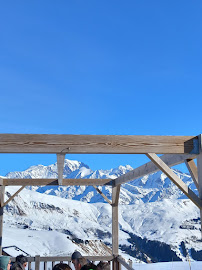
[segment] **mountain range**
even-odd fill
[[[190,201],[186,197],[161,171],[154,173],[121,185],[119,215],[120,237],[119,246],[120,252],[127,256],[143,261],[147,260],[156,261],[167,260],[163,255],[153,254],[154,246],[161,246],[161,250],[165,250],[168,262],[171,257],[181,260],[186,260],[188,255],[190,259],[194,259],[194,252],[200,252],[202,248],[200,226],[199,211],[195,205]],[[49,242],[49,237],[45,237],[46,234],[57,234],[58,239],[63,238],[61,246],[54,249],[51,247],[45,249],[45,253],[50,255],[66,254],[70,253],[75,247],[75,243],[80,243],[90,239],[94,242],[97,238],[110,247],[111,243],[111,207],[97,191],[92,186],[50,186],[34,187],[30,186],[17,195],[5,208],[5,220],[7,236],[3,238],[3,244],[7,245],[14,242],[19,245],[19,241],[14,237],[10,239],[11,232],[17,230],[19,235],[21,235],[20,231],[26,231],[28,240],[33,240],[33,236],[28,239],[28,235],[36,231],[43,232],[44,237],[41,241],[41,246],[47,246]],[[85,163],[65,159],[64,178],[109,178],[113,179],[134,169],[128,165],[108,170],[99,170],[93,171]],[[47,166],[40,165],[31,167],[24,171],[18,172],[10,172],[5,176],[9,178],[57,178],[57,163]],[[175,172],[196,194],[197,190],[189,174],[174,170]],[[110,200],[112,191],[110,186],[99,186],[99,188]],[[30,254],[44,253],[43,249],[36,249],[24,246],[21,241],[20,245],[28,250]],[[6,187],[6,198],[9,198],[17,188],[15,187]],[[74,242],[71,249],[70,244],[64,243],[64,239]],[[84,252],[83,248],[77,246],[76,248]],[[152,248],[148,251],[147,249],[148,245]],[[183,252],[184,245],[186,252]]]

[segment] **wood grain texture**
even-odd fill
[[[202,209],[202,201],[187,185],[171,170],[156,154],[152,153],[148,153],[147,155],[152,161],[157,166],[158,166],[161,171],[165,173],[170,180],[176,185],[177,185],[180,190],[196,205],[199,209]]]
[[[156,136],[122,135],[64,135],[42,134],[0,134],[0,153],[76,153],[80,154],[84,153],[95,154],[136,154],[155,153],[159,154],[172,153],[193,153],[193,151],[198,153],[195,145],[199,137],[189,136]]]
[[[138,167],[131,171],[123,175],[122,175],[114,180],[113,181],[115,184],[115,186],[131,181],[144,176],[148,174],[154,173],[160,170],[154,163],[150,161],[150,162],[147,163],[139,167]],[[177,165],[184,162],[187,159],[192,159],[196,157],[196,155],[188,154],[166,154],[160,157],[162,161],[170,167]]]
[[[39,256],[40,258],[40,262],[49,262],[56,261],[71,262],[71,256],[55,256],[49,257]],[[91,261],[109,261],[113,260],[114,257],[112,255],[108,256],[105,256],[100,255],[96,256],[83,256],[87,259]],[[34,262],[36,260],[35,257],[27,257],[29,263],[30,262]],[[15,262],[15,257],[11,257],[11,261],[14,262]]]
[[[8,178],[4,178],[3,180],[3,184],[6,186],[35,186],[54,185],[58,185],[58,179],[18,179],[16,178],[12,179]],[[90,186],[96,185],[100,185],[100,186],[104,185],[110,181],[112,180],[110,179],[65,179],[64,177],[63,182],[63,186],[76,186],[76,185],[81,186],[85,186],[92,185]]]
[[[199,137],[199,150],[200,154],[197,157],[197,161],[198,177],[198,181],[199,193],[199,197],[202,201],[202,134],[201,134],[197,137]],[[200,209],[200,213],[201,225],[201,240],[202,238],[202,209]]]
[[[198,178],[198,174],[197,167],[194,161],[194,160],[187,159],[186,161],[185,159],[185,163],[193,180],[197,189],[199,190]]]
[[[64,166],[65,154],[57,154],[57,162],[58,178],[58,184],[61,185],[63,184],[63,174]]]
[[[116,187],[112,187],[112,254],[116,256],[118,255],[119,241],[119,229],[118,212],[118,205],[120,190],[120,185]]]

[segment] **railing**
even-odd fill
[[[73,269],[75,268],[71,262],[71,258],[70,256],[56,257],[42,257],[38,255],[34,257],[28,257],[28,270],[52,270],[52,269],[56,263],[58,263],[63,262],[68,264]],[[119,270],[121,269],[121,265],[128,270],[133,270],[132,265],[128,265],[124,260],[123,258],[119,256],[115,257],[113,256],[85,256],[85,258],[93,262],[106,261],[110,262],[111,266],[111,269],[115,270]],[[15,257],[12,257],[10,261],[15,262]]]

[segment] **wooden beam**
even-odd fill
[[[187,159],[186,161],[185,159],[185,163],[193,180],[197,189],[199,190],[198,178],[198,174],[197,167],[194,161],[194,160]]]
[[[120,189],[121,185],[120,185],[116,187],[113,186],[112,189],[112,205],[117,206],[119,201]]]
[[[156,153],[161,154],[172,153],[172,154],[176,153],[180,154],[187,153],[193,153],[198,154],[198,137],[190,136],[156,136],[118,135],[64,135],[42,134],[0,134],[0,153],[76,153],[80,154],[84,153],[93,154],[135,154]]]
[[[113,203],[106,197],[108,196],[105,196],[102,192],[97,186],[93,185],[93,186],[100,195],[111,205]]]
[[[202,134],[201,134],[197,137],[199,137],[199,151],[200,153],[197,158],[197,163],[198,173],[198,177],[199,193],[199,197],[202,201]],[[200,213],[201,225],[201,240],[202,238],[202,209],[200,209]]]
[[[125,268],[128,270],[135,270],[128,264],[127,263],[125,260],[122,260],[124,259],[120,257],[122,256],[118,256],[117,259],[120,264]]]
[[[66,262],[71,262],[71,256],[48,256],[44,257],[40,257],[40,262],[50,262],[54,261],[59,262],[61,261]],[[99,255],[97,256],[83,256],[87,259],[91,261],[112,261],[114,257],[112,255],[108,256],[105,256]],[[27,257],[28,262],[35,262],[35,257]],[[16,257],[11,257],[11,261],[15,263]]]
[[[177,185],[180,190],[196,205],[199,209],[202,209],[202,200],[188,187],[187,186],[165,163],[155,154],[153,153],[148,153],[147,155],[154,164],[159,167],[160,170],[165,173],[170,180],[176,185]]]
[[[145,164],[123,175],[122,175],[114,180],[113,181],[115,186],[131,181],[144,176],[148,174],[154,173],[160,170],[159,169],[153,162],[149,162]],[[177,165],[184,162],[187,159],[192,159],[196,157],[196,155],[190,154],[180,154],[182,155],[176,154],[165,154],[167,155],[163,155],[160,157],[162,161],[170,167]]]
[[[58,178],[58,183],[59,185],[63,185],[63,174],[64,166],[65,154],[57,154],[57,162]]]
[[[8,186],[37,186],[52,185],[50,186],[58,185],[58,179],[20,179],[14,178],[12,179],[8,178],[4,178],[3,180],[2,178],[3,184],[3,185]],[[77,186],[99,185],[101,186],[106,184],[110,182],[112,180],[110,179],[83,179],[85,178],[79,179],[65,179],[64,177],[63,182],[63,186],[74,186],[79,185]]]
[[[3,227],[3,214],[4,198],[5,190],[5,186],[2,186],[1,184],[0,189],[0,255],[2,255],[2,243]]]
[[[116,187],[112,187],[112,253],[114,256],[118,256],[119,240],[119,233],[118,235],[119,230],[118,213],[118,205],[120,190],[120,185]]]
[[[24,186],[22,186],[19,190],[14,193],[6,202],[5,201],[3,206],[5,206],[12,200],[13,200],[16,195],[26,187]]]

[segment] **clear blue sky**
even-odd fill
[[[202,2],[198,0],[194,1],[181,0],[157,1],[144,0],[114,1],[107,0],[97,1],[93,0],[71,1],[62,0],[58,1],[16,1],[2,1],[0,5],[0,91],[1,95],[0,133],[41,133],[64,134],[120,134],[143,135],[197,135],[202,133],[202,15]],[[56,156],[38,155],[0,155],[0,176],[9,171],[25,169],[31,165],[42,164],[47,165],[56,161]],[[78,159],[85,162],[93,169],[107,169],[121,165],[129,164],[134,167],[138,166],[148,160],[142,156],[138,159],[133,156],[81,156],[71,155],[70,159]]]

